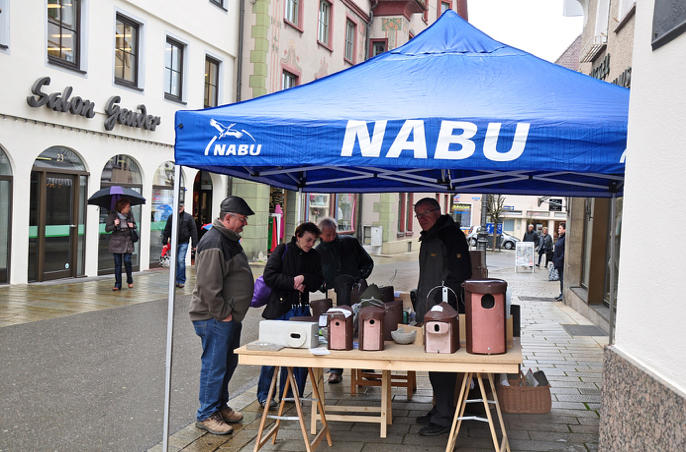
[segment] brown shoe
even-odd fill
[[[134,286],[134,284],[133,283],[129,283],[128,286],[128,288],[133,288]]]
[[[225,422],[221,415],[219,411],[217,411],[205,420],[201,421],[196,421],[195,426],[200,429],[205,430],[210,433],[218,435],[224,435],[232,433],[233,428]]]
[[[243,413],[234,410],[227,405],[219,410],[219,412],[226,423],[231,424],[237,423],[243,420]]]
[[[115,287],[113,287],[112,291],[119,291],[120,289],[121,288]]]

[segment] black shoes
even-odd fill
[[[416,423],[420,425],[428,425],[430,422],[430,416],[429,414],[425,414],[427,415],[420,416],[416,418]]]
[[[559,296],[554,299],[557,301],[563,301],[563,296],[561,293]]]
[[[442,426],[434,423],[430,423],[420,429],[418,433],[422,436],[438,436],[449,432],[451,427],[449,426]]]

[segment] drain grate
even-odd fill
[[[570,336],[606,336],[607,334],[604,330],[594,325],[565,324],[560,324],[566,331]]]
[[[523,296],[519,296],[518,298],[522,301],[544,302],[555,302],[556,300],[555,298],[549,297],[543,297]]]

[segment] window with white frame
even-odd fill
[[[284,70],[282,76],[282,90],[288,89],[293,87],[297,85],[298,77],[294,74],[288,71]]]
[[[165,47],[164,80],[165,97],[173,100],[182,101],[183,71],[183,63],[184,45],[181,43],[167,36]]]
[[[219,74],[219,61],[206,55],[205,64],[205,72],[204,95],[204,108],[213,107],[218,105]]]
[[[330,35],[331,13],[331,4],[326,0],[320,0],[319,11],[318,41],[327,46],[331,45],[330,44]]]
[[[80,20],[81,0],[48,0],[47,5],[48,29],[48,37],[47,41],[48,59],[51,63],[55,63],[60,65],[79,69]]]
[[[293,25],[300,26],[299,20],[299,16],[300,0],[286,0],[285,5],[285,19]]]
[[[356,24],[348,18],[346,21],[345,47],[345,59],[352,64],[354,64],[355,38],[356,32]]]
[[[451,9],[451,3],[449,2],[441,1],[440,6],[440,14],[442,14],[446,11],[450,9]]]
[[[118,14],[116,19],[115,44],[115,81],[116,83],[138,87],[139,28],[140,24]]]
[[[635,0],[620,0],[619,2],[617,14],[617,20],[620,21],[624,19],[634,6],[635,4]]]
[[[597,37],[601,36],[603,38],[598,42],[605,43],[607,39],[609,22],[609,14],[610,0],[598,0],[596,17],[595,30],[594,36]]]
[[[0,49],[7,48],[9,45],[9,0],[0,0]]]

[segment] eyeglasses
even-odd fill
[[[438,209],[434,208],[420,213],[416,213],[415,216],[415,218],[419,219],[428,217],[429,215],[430,217],[430,213],[440,209]]]

